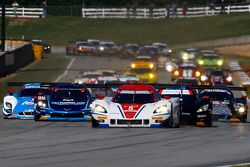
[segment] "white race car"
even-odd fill
[[[92,127],[179,127],[180,123],[180,103],[179,98],[175,98],[165,97],[161,99],[156,90],[152,86],[148,85],[122,85],[116,92],[114,97],[105,97],[99,95],[99,99],[93,101],[92,106],[91,112],[92,116]]]

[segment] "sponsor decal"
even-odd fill
[[[46,97],[44,96],[38,96],[38,98],[37,96],[38,100],[46,100]]]
[[[85,102],[51,102],[51,104],[58,105],[85,105]]]
[[[130,119],[134,118],[134,117],[143,104],[121,104],[123,112],[124,112],[126,118],[130,118]]]
[[[34,102],[32,101],[25,101],[20,105],[34,105]]]

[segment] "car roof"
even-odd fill
[[[121,90],[145,90],[154,91],[155,90],[153,86],[149,85],[123,85],[118,89]]]
[[[81,84],[57,84],[56,87],[61,88],[86,88],[86,86]]]

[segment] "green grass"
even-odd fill
[[[166,42],[171,45],[208,40],[220,38],[237,36],[250,34],[250,14],[232,14],[230,15],[223,15],[217,16],[196,18],[162,19],[153,20],[149,19],[86,19],[79,17],[50,17],[43,19],[35,19],[21,26],[11,26],[7,27],[7,37],[12,38],[21,38],[23,35],[26,39],[33,38],[39,38],[47,40],[50,43],[54,45],[65,45],[70,40],[79,39],[94,38],[106,40],[112,40],[119,43],[132,42],[137,42],[142,44],[157,41]]]
[[[45,82],[54,81],[59,75],[63,73],[64,70],[68,64],[70,60],[70,59],[60,56],[54,56],[50,55],[36,63],[32,66],[22,71],[17,73],[14,76],[2,81],[0,84],[0,90],[1,88],[0,96],[0,100],[6,93],[8,88],[6,87],[6,83],[9,82]],[[14,88],[15,91],[19,88]]]

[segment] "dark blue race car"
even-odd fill
[[[92,99],[91,100],[91,95],[88,89],[84,85],[72,84],[58,84],[58,85],[53,86],[51,95],[47,96],[42,94],[40,94],[36,97],[34,101],[35,103],[34,117],[35,121],[42,120],[47,120],[68,121],[80,121],[89,120],[91,119],[90,114],[90,106]]]

